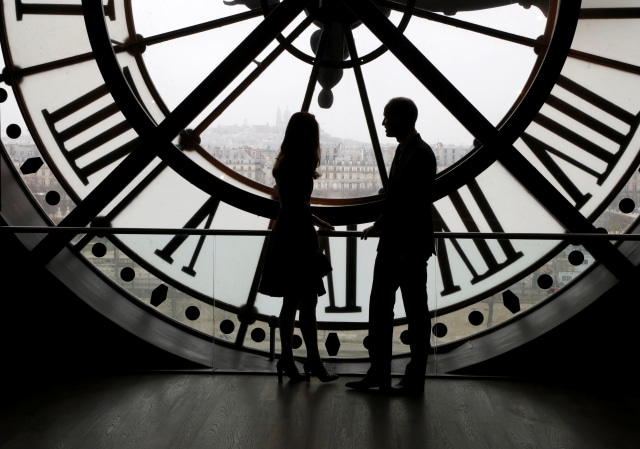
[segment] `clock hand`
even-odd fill
[[[388,181],[388,175],[378,135],[376,129],[376,123],[372,111],[364,79],[360,65],[356,64],[353,68],[360,96],[372,146],[377,165],[382,186],[386,189]],[[345,39],[349,53],[354,61],[358,61],[358,52],[354,37],[351,31],[345,32]]]

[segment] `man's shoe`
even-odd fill
[[[389,392],[392,390],[391,385],[390,378],[384,379],[376,378],[372,376],[366,375],[362,380],[348,382],[344,385],[349,388],[361,391],[366,391],[372,389],[377,389],[382,392]]]

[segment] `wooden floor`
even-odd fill
[[[522,448],[640,449],[640,394],[614,393],[608,388],[592,391],[570,386],[545,385],[522,381],[466,378],[428,378],[424,399],[389,397],[350,391],[343,384],[354,378],[344,377],[333,383],[323,384],[315,380],[308,384],[279,384],[273,375],[175,373],[138,373],[79,379],[48,385],[38,385],[18,391],[5,384],[9,399],[0,404],[0,449],[130,448],[134,449],[227,448],[287,449],[385,448],[474,449]]]

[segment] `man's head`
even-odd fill
[[[418,115],[418,110],[416,105],[411,99],[403,97],[397,97],[391,99],[384,108],[384,118],[382,123],[385,128],[387,137],[395,137],[399,142],[409,135],[415,132],[415,125]]]

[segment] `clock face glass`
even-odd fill
[[[68,226],[106,225],[126,229],[159,229],[157,234],[122,233],[111,237],[80,235],[69,243],[104,276],[111,279],[152,314],[168,318],[179,326],[251,349],[268,350],[269,324],[279,311],[280,301],[255,293],[266,236],[276,206],[271,170],[290,114],[303,109],[315,114],[321,126],[322,164],[312,200],[314,211],[336,223],[339,231],[362,229],[375,219],[397,142],[385,136],[381,124],[383,107],[392,96],[410,96],[421,110],[416,128],[437,154],[438,172],[435,217],[437,231],[455,233],[438,239],[438,254],[429,261],[428,288],[436,345],[468,337],[502,323],[558,294],[596,262],[613,264],[620,254],[608,241],[585,246],[559,238],[472,239],[462,233],[510,233],[623,232],[635,221],[635,204],[621,203],[620,191],[634,185],[639,153],[640,58],[635,48],[640,22],[634,2],[594,0],[580,2],[540,1],[525,9],[517,1],[482,1],[469,10],[443,11],[433,1],[355,2],[348,7],[338,1],[310,2],[306,8],[289,1],[104,0],[104,27],[86,27],[91,13],[82,9],[82,1],[2,2],[4,82],[11,98],[3,107],[12,123],[23,123],[45,163],[41,173],[23,175],[42,207],[57,225],[68,214]],[[343,236],[320,239],[335,269],[325,281],[329,294],[321,298],[318,310],[319,328],[338,333],[342,348],[337,356],[362,356],[376,241]],[[171,236],[164,229],[247,231],[214,236],[188,232]],[[41,200],[52,185],[60,193],[64,208]],[[404,311],[399,300],[396,309],[398,335],[404,330]],[[111,55],[95,51],[96,42],[109,42]],[[16,154],[24,144],[16,138],[7,147]],[[29,181],[45,172],[53,184]]]

